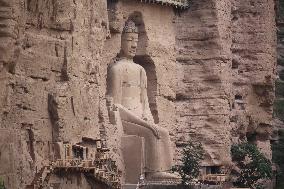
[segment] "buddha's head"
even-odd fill
[[[121,41],[121,56],[128,58],[132,58],[135,56],[137,48],[138,40],[138,31],[137,27],[136,27],[134,22],[130,20],[131,21],[127,21],[123,30]]]

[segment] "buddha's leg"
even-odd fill
[[[130,135],[134,135],[142,137],[145,139],[145,166],[146,172],[159,170],[159,158],[158,153],[157,153],[159,149],[158,146],[158,139],[156,138],[151,130],[145,127],[132,123],[124,121],[122,121],[123,129],[125,134]]]
[[[160,169],[159,171],[168,171],[172,168],[173,162],[173,152],[171,147],[171,143],[169,133],[167,129],[161,127],[157,127],[157,128],[159,131],[161,137],[158,141],[158,153],[160,157],[159,165]]]
[[[158,140],[150,129],[133,123],[122,121],[125,134],[132,135],[140,136],[145,138],[145,158],[146,172],[156,172],[167,171],[171,169],[172,163],[172,154],[169,135],[167,130],[163,128],[159,127],[156,127],[158,130],[161,138],[159,139]]]

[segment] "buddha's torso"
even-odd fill
[[[121,94],[121,100],[120,104],[122,105],[129,110],[139,117],[142,117],[144,106],[144,98],[142,94],[142,89],[146,90],[146,81],[144,70],[144,68],[130,60],[120,60],[120,61],[116,63],[117,68],[118,68],[121,80],[120,83],[122,91]]]

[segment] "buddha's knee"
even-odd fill
[[[158,131],[159,129],[159,133],[161,137],[162,138],[169,138],[169,131],[166,129],[162,127],[159,127]]]
[[[140,136],[145,138],[145,140],[150,142],[152,141],[153,143],[156,139],[152,130],[148,128],[145,128],[137,130],[136,135]]]

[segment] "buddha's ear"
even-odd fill
[[[116,59],[115,63],[116,62],[122,57],[123,57],[123,52],[121,48],[120,51],[117,55]]]

